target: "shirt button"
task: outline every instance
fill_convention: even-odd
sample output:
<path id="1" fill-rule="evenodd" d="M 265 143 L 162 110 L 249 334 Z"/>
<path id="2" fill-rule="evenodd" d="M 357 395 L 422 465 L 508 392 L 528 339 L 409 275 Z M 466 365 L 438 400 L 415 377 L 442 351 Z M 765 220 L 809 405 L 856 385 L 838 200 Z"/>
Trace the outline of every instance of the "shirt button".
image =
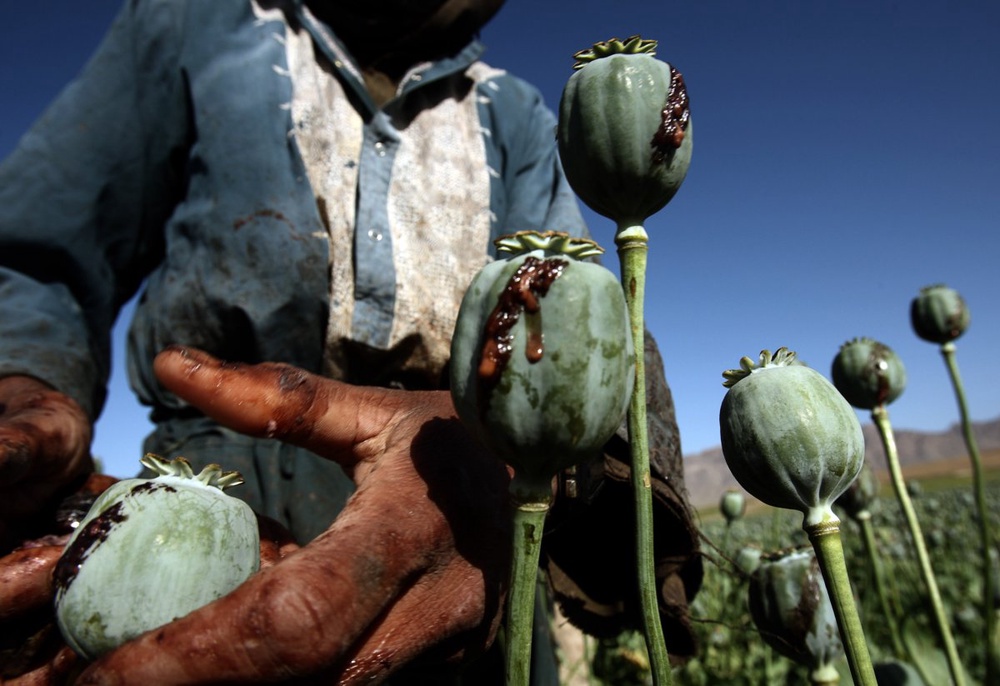
<path id="1" fill-rule="evenodd" d="M 383 157 L 386 155 L 385 144 L 379 141 L 374 144 L 374 146 L 376 153 L 379 157 Z"/>
<path id="2" fill-rule="evenodd" d="M 381 231 L 374 229 L 369 229 L 367 233 L 368 236 L 372 241 L 377 242 L 381 241 L 383 239 L 383 235 Z"/>

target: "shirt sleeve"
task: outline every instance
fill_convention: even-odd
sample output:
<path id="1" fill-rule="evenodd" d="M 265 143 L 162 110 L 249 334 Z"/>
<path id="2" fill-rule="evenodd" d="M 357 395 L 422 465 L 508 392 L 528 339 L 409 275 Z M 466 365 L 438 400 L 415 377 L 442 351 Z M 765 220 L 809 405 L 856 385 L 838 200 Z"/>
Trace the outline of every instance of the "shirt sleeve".
<path id="1" fill-rule="evenodd" d="M 538 90 L 521 79 L 506 74 L 492 80 L 486 92 L 492 103 L 486 122 L 497 158 L 489 162 L 503 182 L 499 186 L 499 196 L 492 202 L 501 215 L 494 232 L 494 237 L 526 230 L 567 232 L 571 235 L 589 237 L 577 200 L 566 179 L 559 159 L 555 133 L 557 122 L 554 114 L 547 106 Z"/>
<path id="2" fill-rule="evenodd" d="M 0 165 L 0 376 L 28 373 L 76 399 L 94 419 L 102 407 L 109 370 L 110 332 L 119 309 L 135 292 L 162 250 L 162 226 L 182 182 L 171 162 L 185 142 L 185 118 L 182 80 L 167 65 L 174 61 L 179 42 L 171 39 L 181 22 L 181 2 L 127 3 L 81 74 L 67 86 Z"/>

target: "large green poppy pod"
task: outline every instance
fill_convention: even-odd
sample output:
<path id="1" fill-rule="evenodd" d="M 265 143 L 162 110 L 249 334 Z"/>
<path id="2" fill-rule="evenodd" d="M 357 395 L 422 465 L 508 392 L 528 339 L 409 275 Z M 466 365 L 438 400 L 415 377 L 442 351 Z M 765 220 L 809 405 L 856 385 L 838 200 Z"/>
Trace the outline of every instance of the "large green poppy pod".
<path id="1" fill-rule="evenodd" d="M 53 573 L 57 624 L 67 643 L 83 658 L 93 659 L 148 631 L 173 621 L 232 591 L 259 569 L 259 539 L 257 519 L 247 503 L 223 493 L 223 489 L 244 482 L 238 472 L 223 472 L 218 465 L 208 465 L 196 476 L 184 457 L 169 461 L 147 454 L 141 463 L 159 474 L 156 478 L 119 480 L 97 498 L 69 541 Z"/>
<path id="2" fill-rule="evenodd" d="M 836 617 L 813 549 L 802 549 L 788 553 L 781 553 L 763 560 L 751 576 L 748 592 L 748 604 L 752 618 L 765 642 L 781 654 L 812 670 L 811 683 L 839 684 L 839 675 L 833 663 L 844 654 Z"/>
<path id="3" fill-rule="evenodd" d="M 723 400 L 720 412 L 721 441 L 725 459 L 734 476 L 747 492 L 770 505 L 804 512 L 804 527 L 838 519 L 830 507 L 857 476 L 864 461 L 864 442 L 861 427 L 855 412 L 833 385 L 817 372 L 799 363 L 793 352 L 780 347 L 773 356 L 768 350 L 762 351 L 757 365 L 748 357 L 741 358 L 741 369 L 723 372 L 729 390 Z"/>
<path id="4" fill-rule="evenodd" d="M 487 265 L 473 278 L 461 304 L 452 343 L 450 373 L 452 397 L 458 414 L 482 441 L 521 475 L 529 477 L 550 477 L 562 469 L 597 455 L 624 419 L 634 383 L 635 357 L 623 291 L 615 275 L 602 266 L 584 259 L 602 251 L 596 243 L 557 233 L 524 232 L 500 239 L 496 246 L 506 256 Z"/>
<path id="5" fill-rule="evenodd" d="M 969 310 L 964 300 L 958 292 L 941 284 L 923 287 L 919 294 L 911 303 L 910 314 L 912 327 L 919 337 L 930 342 L 941 344 L 950 342 L 960 337 L 969 326 L 971 318 Z"/>
<path id="6" fill-rule="evenodd" d="M 857 408 L 871 410 L 877 407 L 888 405 L 901 395 L 907 382 L 905 367 L 896 353 L 886 345 L 869 338 L 856 338 L 843 344 L 832 362 L 831 377 L 834 385 L 851 405 Z"/>
<path id="7" fill-rule="evenodd" d="M 655 58 L 656 41 L 633 36 L 623 42 L 617 39 L 595 44 L 592 48 L 577 53 L 576 71 L 566 84 L 560 102 L 558 133 L 558 147 L 565 173 L 572 188 L 588 207 L 620 224 L 631 223 L 639 224 L 666 205 L 681 185 L 690 164 L 693 142 L 693 130 L 686 87 L 682 75 L 672 66 Z"/>

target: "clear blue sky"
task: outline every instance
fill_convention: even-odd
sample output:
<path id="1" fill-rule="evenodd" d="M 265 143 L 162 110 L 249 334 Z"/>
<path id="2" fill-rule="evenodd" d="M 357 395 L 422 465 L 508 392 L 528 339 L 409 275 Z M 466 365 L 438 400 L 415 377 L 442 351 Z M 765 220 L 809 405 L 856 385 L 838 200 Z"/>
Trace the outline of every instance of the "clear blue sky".
<path id="1" fill-rule="evenodd" d="M 957 347 L 974 420 L 1000 417 L 1000 234 L 1000 88 L 1000 3 L 990 0 L 864 2 L 823 0 L 669 2 L 642 0 L 510 0 L 484 32 L 488 61 L 534 82 L 555 109 L 576 52 L 596 41 L 638 33 L 660 41 L 659 56 L 682 70 L 688 86 L 696 132 L 693 162 L 688 178 L 673 202 L 647 223 L 651 243 L 647 322 L 661 348 L 677 406 L 685 454 L 718 445 L 718 408 L 724 394 L 721 372 L 763 348 L 789 347 L 825 375 L 841 343 L 856 336 L 875 337 L 898 351 L 910 375 L 907 391 L 890 407 L 894 427 L 938 431 L 958 420 L 954 398 L 938 350 L 911 334 L 908 304 L 923 285 L 942 282 L 959 290 L 972 308 L 972 325 Z M 7 28 L 0 49 L 0 155 L 6 156 L 23 132 L 90 55 L 120 5 L 118 0 L 38 0 L 2 3 L 0 19 Z M 97 429 L 95 451 L 118 477 L 133 474 L 147 422 L 123 380 L 120 321 L 111 399 Z M 611 253 L 605 263 L 616 269 L 611 222 L 587 211 L 591 231 Z"/>

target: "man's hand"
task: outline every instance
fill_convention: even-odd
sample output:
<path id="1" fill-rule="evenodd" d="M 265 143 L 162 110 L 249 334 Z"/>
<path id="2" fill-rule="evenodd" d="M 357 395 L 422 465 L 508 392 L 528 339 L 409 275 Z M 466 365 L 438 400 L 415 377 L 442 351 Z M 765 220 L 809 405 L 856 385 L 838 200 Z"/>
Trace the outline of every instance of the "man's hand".
<path id="1" fill-rule="evenodd" d="M 91 424 L 84 411 L 75 401 L 34 378 L 23 376 L 0 377 L 0 554 L 8 552 L 12 546 L 31 533 L 25 528 L 24 523 L 35 521 L 42 509 L 53 505 L 53 500 L 80 482 L 93 465 L 89 455 Z"/>
<path id="2" fill-rule="evenodd" d="M 46 532 L 42 537 L 31 540 L 20 541 L 20 547 L 0 558 L 0 683 L 11 686 L 47 685 L 64 683 L 67 677 L 80 661 L 62 640 L 55 622 L 53 607 L 54 590 L 52 572 L 72 531 L 73 522 L 82 518 L 93 501 L 117 479 L 92 472 L 86 480 L 64 503 L 61 516 L 54 518 L 40 529 Z"/>
<path id="3" fill-rule="evenodd" d="M 77 684 L 150 684 L 247 683 L 280 679 L 348 684 L 377 681 L 409 664 L 457 660 L 485 649 L 493 639 L 500 617 L 509 557 L 509 526 L 506 500 L 508 473 L 503 465 L 485 453 L 462 428 L 446 392 L 410 392 L 354 387 L 316 377 L 286 365 L 266 364 L 251 366 L 226 364 L 198 351 L 174 348 L 159 355 L 154 368 L 163 385 L 222 423 L 241 432 L 289 441 L 339 463 L 355 480 L 358 489 L 331 527 L 314 541 L 252 577 L 233 593 L 158 630 L 151 631 L 99 660 L 79 677 Z"/>

